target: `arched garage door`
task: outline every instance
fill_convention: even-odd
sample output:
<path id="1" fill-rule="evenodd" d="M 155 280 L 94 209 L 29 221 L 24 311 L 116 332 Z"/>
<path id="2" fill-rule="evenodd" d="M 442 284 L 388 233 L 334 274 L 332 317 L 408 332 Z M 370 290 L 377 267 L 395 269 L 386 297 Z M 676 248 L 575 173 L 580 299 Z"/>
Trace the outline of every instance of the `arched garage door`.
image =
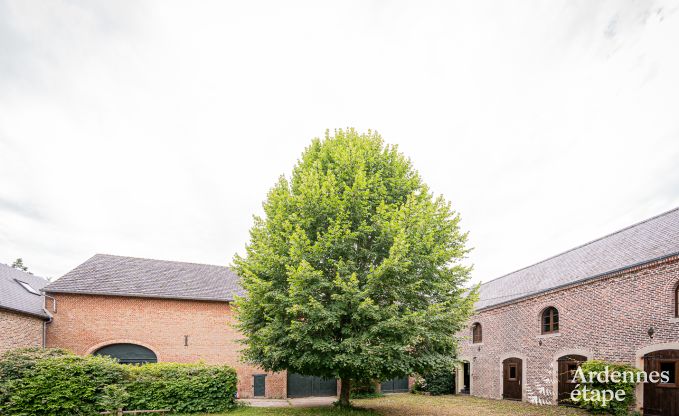
<path id="1" fill-rule="evenodd" d="M 122 364 L 134 364 L 153 363 L 157 362 L 157 358 L 154 352 L 147 348 L 140 345 L 125 343 L 121 343 L 119 344 L 112 344 L 101 348 L 94 353 L 94 355 L 100 355 L 109 356 L 117 359 Z"/>
<path id="2" fill-rule="evenodd" d="M 287 373 L 287 393 L 288 397 L 293 398 L 315 396 L 337 396 L 337 379 L 325 379 L 314 376 L 305 376 L 293 373 Z"/>

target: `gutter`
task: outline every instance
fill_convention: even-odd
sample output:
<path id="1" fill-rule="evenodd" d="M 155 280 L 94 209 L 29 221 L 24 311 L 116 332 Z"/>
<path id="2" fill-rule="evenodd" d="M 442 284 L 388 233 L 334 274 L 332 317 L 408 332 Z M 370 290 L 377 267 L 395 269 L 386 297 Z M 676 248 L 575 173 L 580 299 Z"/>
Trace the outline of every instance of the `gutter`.
<path id="1" fill-rule="evenodd" d="M 47 288 L 42 290 L 48 298 L 55 299 L 52 297 L 47 295 L 47 293 L 68 294 L 79 295 L 100 296 L 123 297 L 131 298 L 154 299 L 180 300 L 189 301 L 221 302 L 231 303 L 234 302 L 234 297 L 226 298 L 193 297 L 189 296 L 185 297 L 177 296 L 154 295 L 138 294 L 139 293 L 132 294 L 122 293 L 104 292 L 82 291 L 58 289 L 51 289 Z"/>
<path id="2" fill-rule="evenodd" d="M 519 302 L 548 292 L 557 291 L 568 287 L 580 285 L 591 281 L 620 273 L 627 270 L 649 265 L 654 263 L 663 261 L 679 255 L 679 251 L 671 254 L 633 264 L 609 271 L 601 273 L 570 282 L 544 289 L 502 302 L 477 309 L 474 311 L 479 312 L 484 311 L 500 307 Z"/>

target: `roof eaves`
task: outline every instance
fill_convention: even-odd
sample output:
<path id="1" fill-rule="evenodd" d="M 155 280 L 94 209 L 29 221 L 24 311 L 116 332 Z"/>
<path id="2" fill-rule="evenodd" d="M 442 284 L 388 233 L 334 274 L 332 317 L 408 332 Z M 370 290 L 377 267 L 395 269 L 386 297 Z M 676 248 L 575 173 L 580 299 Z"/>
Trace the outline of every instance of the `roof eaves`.
<path id="1" fill-rule="evenodd" d="M 475 310 L 478 312 L 493 309 L 522 301 L 548 292 L 557 291 L 568 287 L 575 286 L 586 283 L 590 281 L 602 278 L 623 272 L 627 270 L 648 265 L 657 262 L 663 261 L 675 257 L 679 257 L 679 252 L 670 254 L 637 263 L 587 277 L 576 280 L 563 284 L 532 292 L 510 300 L 490 305 Z"/>
<path id="2" fill-rule="evenodd" d="M 679 206 L 654 216 L 635 223 L 600 237 L 574 247 L 554 255 L 532 264 L 513 271 L 509 273 L 502 275 L 482 283 L 481 286 L 483 286 L 490 283 L 510 276 L 516 273 L 530 268 L 566 254 L 599 241 L 621 233 L 627 230 L 648 222 L 664 216 L 673 212 L 679 210 Z M 649 260 L 649 262 L 656 261 L 654 260 Z M 628 267 L 634 267 L 633 265 Z M 546 290 L 552 290 L 551 288 Z"/>
<path id="3" fill-rule="evenodd" d="M 41 291 L 45 293 L 54 293 L 75 294 L 80 295 L 103 296 L 125 297 L 138 298 L 164 299 L 181 300 L 209 301 L 216 302 L 225 302 L 229 303 L 234 301 L 233 297 L 225 298 L 187 296 L 183 297 L 179 296 L 154 295 L 136 294 L 126 294 L 107 292 L 101 292 L 81 291 L 70 289 L 57 289 L 45 288 Z"/>
<path id="4" fill-rule="evenodd" d="M 0 305 L 0 310 L 5 310 L 20 314 L 27 315 L 45 320 L 49 320 L 49 316 L 45 313 L 36 313 L 23 310 Z"/>

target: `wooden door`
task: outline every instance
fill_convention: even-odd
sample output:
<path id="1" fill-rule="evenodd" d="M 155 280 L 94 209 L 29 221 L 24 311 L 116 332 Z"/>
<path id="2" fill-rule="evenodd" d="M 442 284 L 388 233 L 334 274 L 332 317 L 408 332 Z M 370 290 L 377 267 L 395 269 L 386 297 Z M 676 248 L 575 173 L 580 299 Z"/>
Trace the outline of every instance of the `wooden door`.
<path id="1" fill-rule="evenodd" d="M 679 350 L 662 350 L 647 354 L 644 358 L 644 369 L 648 375 L 651 371 L 667 372 L 669 379 L 666 383 L 661 382 L 657 383 L 644 383 L 643 412 L 645 416 L 674 416 L 679 415 Z"/>
<path id="2" fill-rule="evenodd" d="M 578 383 L 572 381 L 576 371 L 580 364 L 586 361 L 586 357 L 579 355 L 568 355 L 559 358 L 557 361 L 558 375 L 558 403 L 568 405 L 573 403 L 569 401 L 573 390 L 574 390 Z"/>
<path id="3" fill-rule="evenodd" d="M 509 400 L 522 400 L 522 360 L 518 358 L 509 358 L 503 361 L 503 398 Z"/>
<path id="4" fill-rule="evenodd" d="M 253 388 L 254 392 L 253 393 L 254 397 L 264 397 L 265 395 L 265 381 L 266 375 L 262 374 L 260 375 L 254 375 L 253 378 L 254 378 L 253 383 Z"/>

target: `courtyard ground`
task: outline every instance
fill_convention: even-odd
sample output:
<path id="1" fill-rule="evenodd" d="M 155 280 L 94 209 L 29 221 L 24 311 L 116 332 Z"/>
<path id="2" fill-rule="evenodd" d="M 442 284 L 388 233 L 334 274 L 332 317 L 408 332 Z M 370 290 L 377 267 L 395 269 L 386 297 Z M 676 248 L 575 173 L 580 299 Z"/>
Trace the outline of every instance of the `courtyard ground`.
<path id="1" fill-rule="evenodd" d="M 466 396 L 440 396 L 434 397 L 404 393 L 389 395 L 379 398 L 353 400 L 356 409 L 348 410 L 340 410 L 331 406 L 315 407 L 273 407 L 269 408 L 255 407 L 244 407 L 228 414 L 236 416 L 253 416 L 270 415 L 293 416 L 482 416 L 507 416 L 511 415 L 532 416 L 580 416 L 588 414 L 576 409 L 553 406 L 540 406 L 519 402 L 484 399 Z"/>

